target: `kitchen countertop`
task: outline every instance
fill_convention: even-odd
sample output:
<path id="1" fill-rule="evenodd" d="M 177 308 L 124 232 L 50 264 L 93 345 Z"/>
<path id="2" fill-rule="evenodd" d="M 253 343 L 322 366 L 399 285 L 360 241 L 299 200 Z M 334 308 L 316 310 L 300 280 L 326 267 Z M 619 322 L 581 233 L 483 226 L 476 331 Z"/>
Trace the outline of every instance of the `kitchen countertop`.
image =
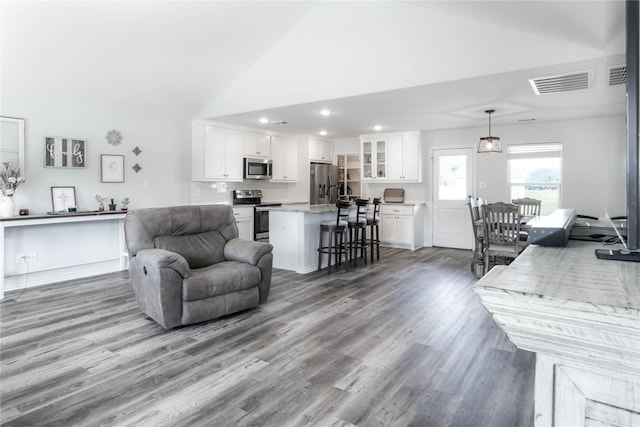
<path id="1" fill-rule="evenodd" d="M 412 201 L 406 201 L 401 203 L 389 202 L 384 202 L 381 204 L 385 205 L 389 205 L 391 206 L 396 205 L 415 206 L 422 206 L 426 205 L 426 202 Z"/>
<path id="2" fill-rule="evenodd" d="M 281 206 L 277 206 L 269 207 L 270 212 L 295 212 L 314 213 L 318 213 L 337 212 L 337 207 L 333 204 L 311 205 L 307 203 L 298 203 L 294 204 L 284 204 Z"/>

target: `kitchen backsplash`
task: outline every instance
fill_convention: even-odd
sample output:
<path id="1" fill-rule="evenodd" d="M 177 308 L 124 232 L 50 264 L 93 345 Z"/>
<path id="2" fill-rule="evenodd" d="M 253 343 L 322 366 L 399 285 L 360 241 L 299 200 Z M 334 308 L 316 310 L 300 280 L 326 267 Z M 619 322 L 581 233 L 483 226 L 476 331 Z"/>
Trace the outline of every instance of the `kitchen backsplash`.
<path id="1" fill-rule="evenodd" d="M 402 188 L 405 190 L 404 199 L 408 202 L 425 202 L 426 198 L 426 183 L 384 183 L 380 184 L 374 183 L 363 183 L 362 187 L 363 197 L 372 199 L 376 197 L 382 198 L 385 188 Z"/>
<path id="2" fill-rule="evenodd" d="M 243 182 L 191 182 L 191 204 L 195 205 L 200 204 L 215 204 L 219 203 L 232 204 L 232 190 L 239 189 L 260 189 L 263 193 L 262 201 L 267 202 L 280 202 L 287 201 L 287 184 L 283 183 L 273 183 L 263 180 L 252 182 L 247 181 Z"/>

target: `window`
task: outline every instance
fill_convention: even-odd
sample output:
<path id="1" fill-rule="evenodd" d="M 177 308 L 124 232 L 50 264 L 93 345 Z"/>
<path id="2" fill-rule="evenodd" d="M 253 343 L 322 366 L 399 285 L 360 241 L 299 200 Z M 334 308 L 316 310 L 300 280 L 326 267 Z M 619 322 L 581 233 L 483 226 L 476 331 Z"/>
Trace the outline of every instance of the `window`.
<path id="1" fill-rule="evenodd" d="M 468 192 L 467 181 L 467 155 L 442 155 L 439 159 L 439 192 L 438 194 L 439 200 L 466 200 Z"/>
<path id="2" fill-rule="evenodd" d="M 562 149 L 562 143 L 545 143 L 543 144 L 509 145 L 507 150 L 510 193 L 510 199 L 526 197 L 542 200 L 541 215 L 547 215 L 560 207 L 561 181 Z"/>

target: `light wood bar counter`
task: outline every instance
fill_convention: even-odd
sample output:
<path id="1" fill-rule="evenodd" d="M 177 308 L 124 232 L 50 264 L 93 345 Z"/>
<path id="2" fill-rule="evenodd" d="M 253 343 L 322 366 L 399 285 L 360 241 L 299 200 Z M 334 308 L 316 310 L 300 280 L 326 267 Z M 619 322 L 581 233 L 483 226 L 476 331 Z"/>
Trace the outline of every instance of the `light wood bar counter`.
<path id="1" fill-rule="evenodd" d="M 517 347 L 536 353 L 535 426 L 572 426 L 599 425 L 640 426 L 640 263 L 596 259 L 594 249 L 605 247 L 600 243 L 569 241 L 567 247 L 546 247 L 531 245 L 509 266 L 496 266 L 473 287 L 484 306 Z"/>

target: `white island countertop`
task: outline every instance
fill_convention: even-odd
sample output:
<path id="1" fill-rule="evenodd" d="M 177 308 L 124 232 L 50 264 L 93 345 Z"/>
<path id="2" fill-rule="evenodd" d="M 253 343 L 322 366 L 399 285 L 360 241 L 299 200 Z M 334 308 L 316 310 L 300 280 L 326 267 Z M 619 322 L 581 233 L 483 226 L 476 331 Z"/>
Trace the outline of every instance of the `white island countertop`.
<path id="1" fill-rule="evenodd" d="M 281 206 L 277 206 L 269 207 L 269 211 L 274 212 L 298 212 L 318 214 L 323 213 L 333 212 L 337 212 L 337 208 L 335 204 L 329 204 L 311 205 L 307 203 L 303 204 L 295 203 L 297 204 L 284 204 Z"/>

